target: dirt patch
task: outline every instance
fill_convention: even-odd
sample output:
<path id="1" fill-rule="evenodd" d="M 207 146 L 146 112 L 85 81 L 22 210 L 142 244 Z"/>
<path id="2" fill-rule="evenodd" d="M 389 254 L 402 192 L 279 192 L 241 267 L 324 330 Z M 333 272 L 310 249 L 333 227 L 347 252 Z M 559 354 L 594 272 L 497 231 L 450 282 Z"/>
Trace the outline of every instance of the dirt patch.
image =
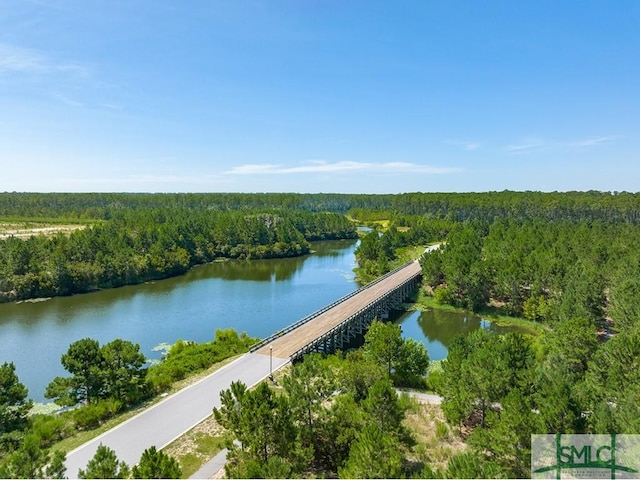
<path id="1" fill-rule="evenodd" d="M 163 449 L 164 452 L 176 458 L 182 457 L 188 454 L 194 454 L 201 457 L 206 461 L 210 460 L 210 457 L 205 458 L 202 454 L 202 449 L 199 440 L 205 437 L 222 437 L 226 431 L 222 426 L 218 424 L 213 415 L 197 425 L 188 432 L 180 437 Z"/>
<path id="2" fill-rule="evenodd" d="M 5 239 L 11 237 L 26 239 L 33 236 L 42 235 L 49 236 L 58 233 L 69 233 L 86 228 L 86 225 L 52 225 L 32 224 L 0 223 L 0 239 Z"/>
<path id="3" fill-rule="evenodd" d="M 163 448 L 163 452 L 175 458 L 180 464 L 183 473 L 183 477 L 187 478 L 192 475 L 219 452 L 224 448 L 225 444 L 224 436 L 226 431 L 222 426 L 217 423 L 214 416 L 212 415 L 167 446 Z"/>

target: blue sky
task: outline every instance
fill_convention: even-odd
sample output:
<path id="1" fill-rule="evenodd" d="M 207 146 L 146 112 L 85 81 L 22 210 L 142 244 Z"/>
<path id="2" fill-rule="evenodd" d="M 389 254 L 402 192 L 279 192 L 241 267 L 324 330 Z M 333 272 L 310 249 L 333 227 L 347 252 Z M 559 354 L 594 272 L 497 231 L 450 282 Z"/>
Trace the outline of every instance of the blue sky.
<path id="1" fill-rule="evenodd" d="M 1 0 L 0 15 L 0 191 L 292 192 L 396 193 L 411 191 L 573 190 L 640 191 L 640 1 L 527 1 L 227 0 Z"/>

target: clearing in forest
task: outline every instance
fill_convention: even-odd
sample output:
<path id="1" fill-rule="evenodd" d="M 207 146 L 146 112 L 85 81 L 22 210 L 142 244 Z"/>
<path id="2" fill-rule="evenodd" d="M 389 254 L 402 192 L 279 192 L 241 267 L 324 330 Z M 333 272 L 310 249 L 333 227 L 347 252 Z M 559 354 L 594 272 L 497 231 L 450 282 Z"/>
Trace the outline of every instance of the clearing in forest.
<path id="1" fill-rule="evenodd" d="M 86 228 L 86 225 L 76 224 L 54 224 L 30 222 L 0 222 L 0 239 L 5 239 L 12 236 L 17 238 L 26 239 L 30 237 L 42 234 L 46 236 L 52 235 L 60 232 L 67 233 Z"/>

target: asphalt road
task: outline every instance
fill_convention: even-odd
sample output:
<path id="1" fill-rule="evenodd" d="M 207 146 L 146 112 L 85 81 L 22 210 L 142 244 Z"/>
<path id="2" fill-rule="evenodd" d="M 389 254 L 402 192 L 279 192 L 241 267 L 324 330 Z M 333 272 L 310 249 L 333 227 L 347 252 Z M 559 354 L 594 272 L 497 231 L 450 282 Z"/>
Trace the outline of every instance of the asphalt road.
<path id="1" fill-rule="evenodd" d="M 143 451 L 154 444 L 159 450 L 174 440 L 212 414 L 212 408 L 220 406 L 220 391 L 228 388 L 233 381 L 240 380 L 248 386 L 252 386 L 269 376 L 270 370 L 270 356 L 253 353 L 246 354 L 217 371 L 194 384 L 168 397 L 159 403 L 67 454 L 66 466 L 68 478 L 77 478 L 79 468 L 84 469 L 100 444 L 107 446 L 115 451 L 119 459 L 132 466 L 138 462 Z M 273 367 L 274 371 L 286 364 L 290 360 L 273 357 Z"/>

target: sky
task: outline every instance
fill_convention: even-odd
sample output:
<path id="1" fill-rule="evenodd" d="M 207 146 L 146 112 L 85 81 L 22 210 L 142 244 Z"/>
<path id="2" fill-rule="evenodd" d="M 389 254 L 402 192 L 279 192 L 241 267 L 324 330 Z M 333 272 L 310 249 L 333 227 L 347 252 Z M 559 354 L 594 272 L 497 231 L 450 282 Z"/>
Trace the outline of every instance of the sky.
<path id="1" fill-rule="evenodd" d="M 640 191 L 640 2 L 633 0 L 439 1 L 425 0 L 0 0 L 0 191 L 59 192 L 287 192 L 332 193 L 471 192 L 511 190 L 568 191 L 575 190 Z"/>

